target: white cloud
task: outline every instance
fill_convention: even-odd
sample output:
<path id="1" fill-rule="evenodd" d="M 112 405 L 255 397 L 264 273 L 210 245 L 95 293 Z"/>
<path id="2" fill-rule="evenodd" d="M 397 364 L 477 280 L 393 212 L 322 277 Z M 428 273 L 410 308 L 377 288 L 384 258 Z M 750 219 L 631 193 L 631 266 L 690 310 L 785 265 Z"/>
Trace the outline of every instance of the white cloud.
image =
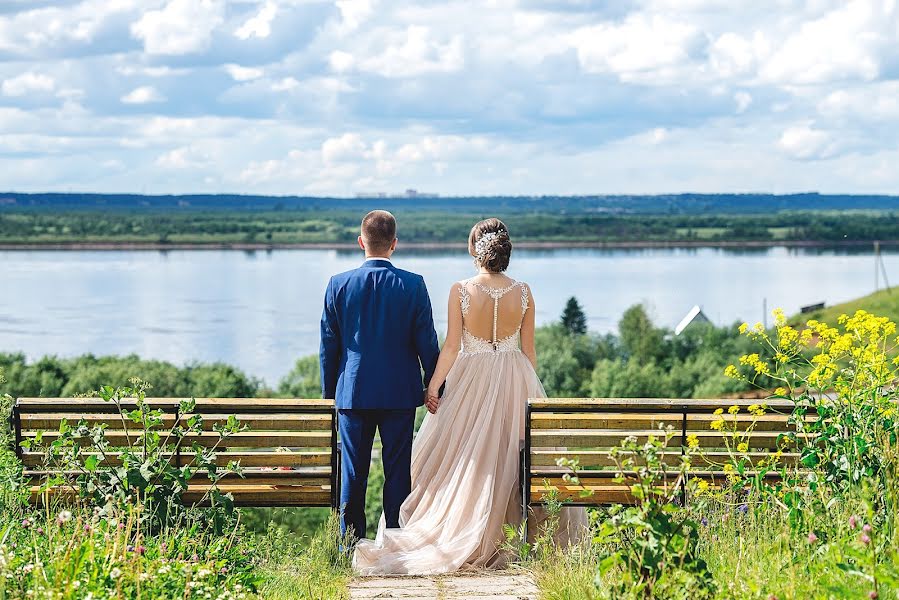
<path id="1" fill-rule="evenodd" d="M 133 90 L 120 98 L 121 102 L 127 104 L 144 104 L 164 102 L 167 99 L 157 90 L 151 86 L 141 86 Z"/>
<path id="2" fill-rule="evenodd" d="M 347 52 L 341 51 L 333 51 L 329 56 L 329 63 L 332 70 L 339 73 L 349 71 L 355 63 L 353 55 Z"/>
<path id="3" fill-rule="evenodd" d="M 156 165 L 165 169 L 177 169 L 200 168 L 204 167 L 208 165 L 208 158 L 200 153 L 192 147 L 187 146 L 174 149 L 159 156 L 155 162 Z"/>
<path id="4" fill-rule="evenodd" d="M 0 89 L 3 95 L 16 97 L 34 93 L 44 93 L 51 92 L 55 89 L 56 83 L 54 79 L 46 75 L 29 71 L 8 79 L 4 80 Z"/>
<path id="5" fill-rule="evenodd" d="M 802 160 L 827 158 L 834 155 L 836 151 L 836 146 L 832 137 L 829 133 L 814 128 L 808 124 L 804 124 L 787 128 L 781 136 L 778 145 L 786 154 L 793 158 Z"/>
<path id="6" fill-rule="evenodd" d="M 367 146 L 358 133 L 346 133 L 341 136 L 325 140 L 321 147 L 321 153 L 322 159 L 325 164 L 329 164 L 352 161 L 364 157 Z"/>
<path id="7" fill-rule="evenodd" d="M 745 112 L 752 103 L 752 96 L 747 92 L 743 91 L 739 91 L 734 94 L 734 99 L 736 103 L 736 110 L 737 114 L 741 114 Z"/>
<path id="8" fill-rule="evenodd" d="M 770 43 L 762 32 L 756 32 L 751 39 L 747 39 L 736 33 L 728 32 L 721 35 L 710 47 L 710 63 L 715 72 L 722 77 L 727 78 L 749 74 L 756 69 L 759 59 L 767 55 L 770 51 Z"/>
<path id="9" fill-rule="evenodd" d="M 845 79 L 857 79 L 868 81 L 875 79 L 881 71 L 884 52 L 891 50 L 895 53 L 895 46 L 899 38 L 899 13 L 895 1 L 867 0 L 853 0 L 838 3 L 838 7 L 820 18 L 804 23 L 797 32 L 791 34 L 771 55 L 761 70 L 762 79 L 770 82 L 792 84 L 816 84 Z"/>
<path id="10" fill-rule="evenodd" d="M 336 0 L 335 4 L 340 11 L 343 21 L 342 23 L 344 28 L 349 31 L 355 30 L 373 14 L 375 6 L 375 0 Z"/>
<path id="11" fill-rule="evenodd" d="M 267 38 L 271 33 L 271 24 L 278 12 L 278 6 L 273 1 L 267 0 L 257 14 L 249 19 L 233 32 L 236 38 L 246 40 L 253 37 L 262 38 Z"/>
<path id="12" fill-rule="evenodd" d="M 27 53 L 34 50 L 61 49 L 67 50 L 74 47 L 84 47 L 94 41 L 118 15 L 133 11 L 138 0 L 82 0 L 78 2 L 62 3 L 58 6 L 27 8 L 28 4 L 23 2 L 23 10 L 19 12 L 12 11 L 9 17 L 0 13 L 0 50 L 6 50 L 17 53 Z"/>
<path id="13" fill-rule="evenodd" d="M 289 91 L 294 89 L 300 85 L 299 81 L 292 77 L 287 77 L 275 82 L 271 85 L 271 89 L 276 92 L 282 92 Z"/>
<path id="14" fill-rule="evenodd" d="M 224 3 L 220 0 L 170 0 L 162 9 L 148 11 L 137 21 L 130 26 L 132 36 L 143 41 L 145 51 L 149 54 L 176 55 L 195 53 L 206 49 L 209 45 L 214 31 L 223 21 Z"/>
<path id="15" fill-rule="evenodd" d="M 642 80 L 650 83 L 670 68 L 690 63 L 695 47 L 703 41 L 701 34 L 695 25 L 661 16 L 631 15 L 623 23 L 604 23 L 577 29 L 570 37 L 572 45 L 576 49 L 579 62 L 583 70 L 589 73 L 613 73 L 625 80 Z"/>
<path id="16" fill-rule="evenodd" d="M 177 191 L 205 189 L 207 177 L 221 192 L 336 193 L 415 187 L 447 193 L 524 193 L 768 189 L 895 191 L 899 186 L 899 147 L 899 0 L 775 0 L 776 7 L 722 0 L 646 0 L 602 3 L 594 0 L 489 0 L 476 6 L 462 0 L 39 0 L 0 9 L 0 129 L 8 142 L 0 162 L 7 184 L 22 189 L 67 189 Z M 152 117 L 134 107 L 139 104 L 152 107 Z"/>
<path id="17" fill-rule="evenodd" d="M 831 119 L 847 119 L 877 123 L 899 127 L 899 81 L 888 81 L 859 88 L 841 89 L 830 93 L 818 104 L 817 108 L 820 114 Z"/>
<path id="18" fill-rule="evenodd" d="M 229 75 L 236 81 L 242 82 L 249 81 L 260 78 L 264 75 L 264 69 L 245 67 L 235 64 L 227 64 L 223 67 Z"/>
<path id="19" fill-rule="evenodd" d="M 386 46 L 382 52 L 362 59 L 352 59 L 342 56 L 337 57 L 337 65 L 348 68 L 354 63 L 359 70 L 375 73 L 388 78 L 402 78 L 419 76 L 427 73 L 460 71 L 465 64 L 462 35 L 454 35 L 445 43 L 434 40 L 430 29 L 424 26 L 410 25 L 401 33 L 392 33 L 386 41 Z M 332 53 L 332 68 L 334 65 L 334 57 Z"/>

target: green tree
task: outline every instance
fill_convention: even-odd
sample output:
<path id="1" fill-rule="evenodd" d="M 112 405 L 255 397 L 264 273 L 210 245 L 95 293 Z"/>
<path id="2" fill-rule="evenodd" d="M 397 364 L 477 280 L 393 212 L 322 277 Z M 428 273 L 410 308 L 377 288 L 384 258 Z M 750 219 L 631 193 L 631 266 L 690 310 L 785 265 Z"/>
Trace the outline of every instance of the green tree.
<path id="1" fill-rule="evenodd" d="M 573 335 L 581 335 L 587 333 L 587 318 L 579 302 L 575 297 L 571 297 L 567 302 L 561 318 L 562 325 L 567 331 Z"/>
<path id="2" fill-rule="evenodd" d="M 321 398 L 322 392 L 319 362 L 318 355 L 311 355 L 298 359 L 293 368 L 279 383 L 278 391 L 282 396 L 297 398 Z"/>
<path id="3" fill-rule="evenodd" d="M 663 351 L 664 331 L 654 326 L 645 308 L 641 303 L 627 309 L 619 322 L 619 332 L 621 344 L 628 357 L 634 358 L 641 362 L 645 363 L 659 358 Z"/>
<path id="4" fill-rule="evenodd" d="M 618 360 L 602 360 L 596 363 L 592 373 L 589 389 L 592 396 L 603 398 L 635 398 L 646 397 L 650 398 L 667 396 L 662 372 L 654 361 L 646 362 L 632 358 L 626 361 Z"/>
<path id="5" fill-rule="evenodd" d="M 535 341 L 538 354 L 538 374 L 549 396 L 566 397 L 581 397 L 588 393 L 591 372 L 596 361 L 609 344 L 586 335 L 573 335 L 561 324 L 539 327 L 535 334 Z"/>

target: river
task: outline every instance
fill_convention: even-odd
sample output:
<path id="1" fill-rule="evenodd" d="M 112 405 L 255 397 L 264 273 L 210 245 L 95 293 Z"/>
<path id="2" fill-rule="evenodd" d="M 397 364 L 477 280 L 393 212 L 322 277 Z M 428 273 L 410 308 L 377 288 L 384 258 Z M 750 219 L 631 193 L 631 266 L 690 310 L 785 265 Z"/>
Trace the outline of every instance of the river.
<path id="1" fill-rule="evenodd" d="M 24 351 L 32 359 L 45 355 L 132 354 L 184 364 L 193 361 L 220 361 L 235 365 L 273 385 L 290 370 L 296 358 L 317 352 L 322 293 L 330 275 L 361 264 L 359 253 L 331 250 L 195 251 L 2 251 L 0 259 L 0 351 Z M 622 250 L 574 249 L 516 251 L 508 274 L 531 284 L 536 300 L 538 325 L 558 319 L 568 297 L 575 296 L 583 303 L 592 331 L 613 332 L 622 313 L 632 304 L 645 302 L 657 324 L 672 328 L 698 303 L 713 322 L 724 325 L 738 320 L 761 321 L 763 302 L 793 314 L 803 305 L 823 302 L 833 305 L 874 291 L 874 256 L 869 252 L 839 250 L 770 248 L 746 250 L 697 248 Z M 446 298 L 451 283 L 474 274 L 471 258 L 460 251 L 399 251 L 394 264 L 424 275 L 431 294 L 439 333 L 446 327 Z M 899 252 L 887 251 L 883 256 L 887 273 L 899 281 Z"/>

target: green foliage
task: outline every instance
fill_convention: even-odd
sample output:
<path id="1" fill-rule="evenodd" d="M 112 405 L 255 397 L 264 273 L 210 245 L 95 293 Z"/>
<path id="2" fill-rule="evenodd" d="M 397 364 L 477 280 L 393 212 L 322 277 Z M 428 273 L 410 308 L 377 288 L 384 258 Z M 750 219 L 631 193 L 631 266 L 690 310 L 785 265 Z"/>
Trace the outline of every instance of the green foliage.
<path id="1" fill-rule="evenodd" d="M 240 508 L 241 522 L 248 531 L 255 533 L 266 533 L 270 527 L 275 527 L 286 533 L 296 533 L 303 534 L 316 531 L 326 524 L 331 513 L 329 508 L 292 508 L 278 507 L 274 508 L 262 507 Z"/>
<path id="2" fill-rule="evenodd" d="M 291 534 L 273 525 L 269 527 L 266 535 L 259 540 L 256 550 L 263 581 L 260 587 L 260 597 L 273 600 L 343 600 L 349 597 L 346 586 L 351 574 L 348 554 L 338 552 L 339 530 L 337 519 L 332 515 L 323 526 L 313 530 L 313 536 Z"/>
<path id="3" fill-rule="evenodd" d="M 587 335 L 573 335 L 560 324 L 537 328 L 535 339 L 538 356 L 538 373 L 549 395 L 564 397 L 579 397 L 587 395 L 591 371 L 598 358 L 614 352 L 614 340 L 608 337 L 598 338 Z"/>
<path id="4" fill-rule="evenodd" d="M 699 526 L 677 502 L 681 486 L 685 485 L 691 450 L 687 447 L 675 474 L 667 474 L 668 468 L 661 456 L 674 433 L 662 432 L 661 437 L 649 436 L 646 442 L 640 443 L 633 437 L 625 439 L 611 454 L 616 463 L 617 483 L 630 483 L 630 490 L 637 502 L 632 506 L 624 507 L 617 505 L 610 509 L 608 518 L 601 522 L 594 543 L 600 549 L 596 581 L 598 586 L 608 586 L 615 598 L 671 598 L 678 597 L 715 598 L 716 586 L 706 563 L 698 552 Z M 577 485 L 578 461 L 561 461 L 573 474 L 565 477 Z"/>
<path id="5" fill-rule="evenodd" d="M 595 203 L 581 198 L 543 198 L 537 199 L 466 199 L 419 201 L 392 208 L 399 220 L 401 240 L 413 242 L 458 242 L 466 239 L 471 225 L 491 213 L 502 218 L 518 241 L 597 242 L 611 243 L 757 241 L 803 241 L 836 242 L 896 239 L 899 228 L 899 213 L 882 211 L 815 210 L 795 211 L 756 209 L 760 199 L 733 197 L 730 202 L 717 203 L 684 197 L 608 199 L 607 206 L 614 206 L 615 213 L 595 210 Z M 0 208 L 0 242 L 9 244 L 102 243 L 186 244 L 223 243 L 239 244 L 352 243 L 358 231 L 359 217 L 372 207 L 363 201 L 348 204 L 329 199 L 330 208 L 321 208 L 316 201 L 303 209 L 279 210 L 268 203 L 269 210 L 246 210 L 246 201 L 234 211 L 221 204 L 209 210 L 185 209 L 105 207 L 76 210 L 59 207 L 54 209 Z M 821 199 L 806 203 L 807 208 L 820 205 Z M 777 208 L 790 208 L 795 203 L 787 202 Z M 896 207 L 894 199 L 885 206 Z"/>
<path id="6" fill-rule="evenodd" d="M 654 360 L 660 356 L 664 334 L 662 330 L 655 327 L 643 305 L 635 305 L 626 310 L 619 321 L 619 334 L 622 347 L 627 356 L 644 363 Z"/>
<path id="7" fill-rule="evenodd" d="M 322 391 L 319 359 L 318 355 L 311 355 L 297 360 L 293 369 L 279 383 L 278 392 L 283 396 L 295 398 L 321 398 Z"/>
<path id="8" fill-rule="evenodd" d="M 587 317 L 579 303 L 575 297 L 571 297 L 567 302 L 562 314 L 561 321 L 563 327 L 572 335 L 582 335 L 587 333 Z"/>
<path id="9" fill-rule="evenodd" d="M 213 423 L 212 431 L 219 437 L 214 445 L 206 448 L 193 440 L 189 446 L 184 442 L 189 436 L 204 433 L 203 417 L 196 413 L 196 401 L 192 399 L 180 401 L 179 414 L 191 416 L 177 423 L 166 424 L 164 411 L 152 407 L 145 399 L 146 384 L 136 380 L 133 387 L 118 388 L 104 387 L 97 394 L 106 402 L 113 403 L 128 441 L 126 445 L 114 444 L 107 437 L 105 424 L 91 426 L 83 419 L 73 425 L 63 421 L 58 432 L 48 443 L 43 443 L 43 432 L 20 443 L 23 448 L 44 453 L 47 476 L 41 487 L 46 490 L 60 486 L 75 488 L 83 500 L 104 515 L 118 507 L 136 503 L 143 507 L 141 514 L 148 522 L 140 524 L 149 531 L 157 531 L 171 526 L 185 515 L 182 498 L 191 479 L 204 475 L 210 481 L 209 490 L 196 504 L 208 502 L 213 506 L 205 515 L 214 532 L 220 532 L 231 523 L 234 507 L 231 497 L 220 492 L 216 485 L 224 476 L 240 474 L 240 465 L 233 463 L 224 468 L 216 467 L 216 451 L 218 446 L 243 429 L 232 414 L 225 423 Z M 170 455 L 177 447 L 189 447 L 192 452 L 183 454 L 185 465 L 176 465 Z M 116 451 L 121 465 L 103 465 Z M 135 404 L 133 410 L 123 406 L 125 402 Z"/>
<path id="10" fill-rule="evenodd" d="M 138 506 L 133 506 L 103 514 L 86 509 L 25 511 L 19 507 L 7 509 L 0 517 L 0 597 L 19 599 L 42 597 L 92 599 L 123 598 L 219 598 L 225 600 L 250 598 L 260 581 L 254 569 L 253 546 L 250 541 L 240 542 L 237 528 L 226 535 L 216 535 L 188 522 L 164 529 L 157 535 L 146 535 L 139 524 L 145 520 Z"/>
<path id="11" fill-rule="evenodd" d="M 262 391 L 260 381 L 249 377 L 234 367 L 220 363 L 208 364 L 194 364 L 179 368 L 167 362 L 151 360 L 142 360 L 133 355 L 122 357 L 98 357 L 88 354 L 73 358 L 46 357 L 29 364 L 22 353 L 9 354 L 0 353 L 0 367 L 5 373 L 8 380 L 6 391 L 15 397 L 71 397 L 109 384 L 123 386 L 136 376 L 153 383 L 153 393 L 158 397 L 253 397 Z"/>

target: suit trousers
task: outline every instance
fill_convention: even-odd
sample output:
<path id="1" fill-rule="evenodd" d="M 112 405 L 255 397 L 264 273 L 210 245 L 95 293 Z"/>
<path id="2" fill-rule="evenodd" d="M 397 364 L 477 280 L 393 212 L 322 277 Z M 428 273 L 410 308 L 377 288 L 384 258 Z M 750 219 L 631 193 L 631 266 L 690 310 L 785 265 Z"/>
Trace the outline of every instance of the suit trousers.
<path id="1" fill-rule="evenodd" d="M 399 528 L 399 514 L 401 505 L 411 491 L 411 454 L 416 410 L 412 409 L 385 410 L 381 409 L 339 409 L 338 414 L 338 423 L 341 446 L 341 467 L 340 522 L 342 534 L 350 533 L 354 538 L 362 538 L 366 536 L 365 502 L 373 442 L 376 430 L 380 432 L 382 447 L 382 462 L 384 469 L 383 507 L 387 528 Z"/>

